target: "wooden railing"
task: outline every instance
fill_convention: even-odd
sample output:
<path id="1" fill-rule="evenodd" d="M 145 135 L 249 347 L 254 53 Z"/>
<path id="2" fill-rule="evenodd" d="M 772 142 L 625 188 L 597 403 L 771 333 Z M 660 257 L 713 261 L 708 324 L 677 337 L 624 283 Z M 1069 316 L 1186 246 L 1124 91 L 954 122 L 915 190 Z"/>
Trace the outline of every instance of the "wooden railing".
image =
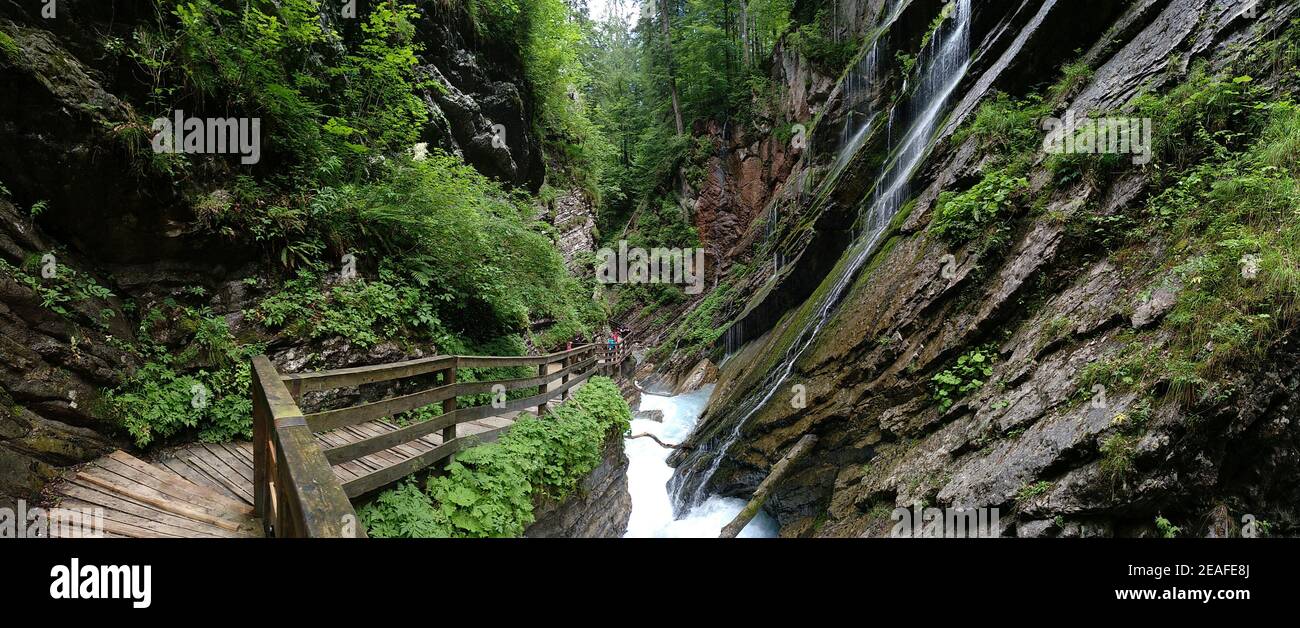
<path id="1" fill-rule="evenodd" d="M 536 407 L 538 417 L 546 413 L 550 401 L 567 399 L 570 390 L 597 372 L 615 377 L 631 350 L 624 342 L 612 349 L 606 344 L 596 343 L 542 356 L 437 356 L 387 364 L 280 376 L 266 356 L 254 357 L 252 385 L 255 465 L 255 508 L 271 535 L 282 537 L 320 537 L 365 536 L 349 500 L 398 480 L 472 446 L 497 438 L 508 426 L 458 438 L 457 425 Z M 304 415 L 299 408 L 303 393 L 370 384 L 430 374 L 436 375 L 436 387 L 354 406 Z M 313 435 L 388 417 L 440 402 L 443 410 L 437 417 L 345 444 L 324 447 Z M 397 463 L 341 483 L 331 467 L 411 442 L 441 430 L 441 444 Z M 458 368 L 538 366 L 538 376 L 494 381 L 457 382 Z M 457 397 L 491 392 L 494 400 L 487 405 L 459 407 Z M 538 394 L 507 401 L 500 396 L 503 392 L 537 387 Z"/>
<path id="2" fill-rule="evenodd" d="M 252 359 L 252 382 L 254 469 L 254 511 L 262 520 L 268 534 L 283 537 L 329 537 L 360 536 L 364 534 L 353 509 L 296 403 L 267 357 L 259 356 Z"/>

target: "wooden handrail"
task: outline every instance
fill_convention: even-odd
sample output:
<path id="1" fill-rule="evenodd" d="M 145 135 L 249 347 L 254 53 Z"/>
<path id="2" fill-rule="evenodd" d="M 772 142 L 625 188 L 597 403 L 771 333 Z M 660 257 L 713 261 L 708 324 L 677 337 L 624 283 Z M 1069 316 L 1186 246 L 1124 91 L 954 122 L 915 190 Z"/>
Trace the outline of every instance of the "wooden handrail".
<path id="1" fill-rule="evenodd" d="M 391 483 L 479 443 L 496 439 L 509 425 L 461 437 L 456 435 L 456 425 L 536 407 L 537 415 L 545 415 L 551 401 L 567 399 L 569 391 L 600 371 L 613 377 L 631 350 L 624 342 L 610 350 L 606 344 L 594 343 L 541 356 L 436 356 L 401 362 L 280 376 L 266 355 L 253 358 L 252 396 L 254 421 L 254 459 L 255 509 L 272 535 L 314 537 L 365 536 L 349 500 Z M 304 415 L 297 404 L 303 393 L 441 373 L 440 385 L 418 392 L 350 407 Z M 324 448 L 314 434 L 382 419 L 441 401 L 444 413 L 431 419 L 344 444 Z M 440 445 L 394 464 L 341 483 L 332 467 L 424 438 L 441 430 L 443 439 Z M 538 376 L 481 382 L 457 382 L 458 368 L 538 366 Z M 458 406 L 458 396 L 531 388 L 539 387 L 537 395 L 479 406 Z"/>
<path id="2" fill-rule="evenodd" d="M 559 371 L 552 376 L 510 380 L 475 382 L 460 382 L 441 386 L 414 393 L 350 407 L 320 412 L 307 415 L 306 419 L 313 432 L 326 431 L 398 414 L 426 406 L 455 397 L 491 391 L 493 386 L 500 385 L 507 391 L 541 385 L 557 379 L 567 371 Z"/>
<path id="3" fill-rule="evenodd" d="M 254 431 L 254 505 L 256 515 L 261 518 L 268 534 L 281 537 L 330 537 L 365 536 L 352 506 L 301 413 L 267 356 L 257 356 L 252 359 L 251 389 Z"/>
<path id="4" fill-rule="evenodd" d="M 536 356 L 485 356 L 453 355 L 435 356 L 387 364 L 345 368 L 282 376 L 283 380 L 295 394 L 385 381 L 438 372 L 454 364 L 461 368 L 488 367 L 533 366 L 557 362 L 567 357 L 587 352 L 598 346 L 596 342 L 560 352 Z"/>

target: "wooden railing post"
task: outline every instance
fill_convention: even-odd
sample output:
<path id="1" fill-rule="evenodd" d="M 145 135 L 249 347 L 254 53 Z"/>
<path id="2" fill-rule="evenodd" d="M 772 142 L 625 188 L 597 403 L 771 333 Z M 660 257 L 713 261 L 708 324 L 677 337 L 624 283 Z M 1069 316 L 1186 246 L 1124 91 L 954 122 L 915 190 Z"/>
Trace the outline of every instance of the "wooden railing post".
<path id="1" fill-rule="evenodd" d="M 449 368 L 443 371 L 443 385 L 454 385 L 457 383 L 459 358 L 454 358 Z M 457 438 L 457 428 L 455 422 L 442 430 L 442 442 L 446 443 Z M 453 395 L 443 402 L 443 414 L 454 412 L 457 408 L 457 397 Z"/>
<path id="2" fill-rule="evenodd" d="M 576 355 L 580 355 L 579 353 L 574 355 L 566 355 L 561 361 L 561 369 L 566 371 L 561 380 L 561 385 L 567 384 L 569 380 L 570 376 L 567 370 L 572 365 L 577 363 Z M 569 398 L 569 390 L 565 387 L 561 393 L 561 401 L 567 401 Z"/>
<path id="3" fill-rule="evenodd" d="M 545 378 L 550 373 L 550 363 L 544 362 L 538 366 L 538 377 Z M 549 408 L 547 401 L 543 400 L 537 407 L 537 416 L 540 418 L 546 414 Z M 543 381 L 540 387 L 539 394 L 543 394 L 549 391 L 551 387 L 549 381 Z"/>
<path id="4" fill-rule="evenodd" d="M 261 384 L 261 378 L 254 372 L 250 382 L 250 395 L 252 402 L 254 468 L 254 512 L 269 528 L 270 520 L 268 510 L 271 502 L 268 479 L 270 475 L 268 469 L 270 462 L 270 412 Z"/>
<path id="5" fill-rule="evenodd" d="M 255 509 L 270 532 L 279 537 L 324 537 L 365 536 L 354 510 L 304 417 L 270 360 L 264 355 L 251 358 L 253 411 L 255 434 L 254 459 Z"/>

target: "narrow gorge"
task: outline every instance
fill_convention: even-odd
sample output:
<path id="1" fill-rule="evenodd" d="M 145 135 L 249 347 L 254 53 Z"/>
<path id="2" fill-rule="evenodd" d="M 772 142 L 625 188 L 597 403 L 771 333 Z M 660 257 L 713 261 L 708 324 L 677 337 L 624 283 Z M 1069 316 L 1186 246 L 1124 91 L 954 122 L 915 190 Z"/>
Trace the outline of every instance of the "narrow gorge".
<path id="1" fill-rule="evenodd" d="M 0 508 L 91 499 L 79 483 L 108 458 L 162 466 L 200 451 L 199 481 L 234 455 L 216 487 L 260 517 L 263 458 L 249 452 L 263 445 L 255 417 L 268 399 L 260 357 L 304 425 L 339 505 L 369 537 L 716 537 L 736 516 L 753 516 L 740 537 L 892 537 L 907 512 L 993 510 L 996 527 L 982 537 L 1296 536 L 1300 492 L 1300 184 L 1300 0 L 556 0 L 0 0 Z M 140 511 L 165 507 L 134 502 L 113 530 L 152 534 Z M 292 526 L 261 521 L 267 534 L 287 535 Z"/>

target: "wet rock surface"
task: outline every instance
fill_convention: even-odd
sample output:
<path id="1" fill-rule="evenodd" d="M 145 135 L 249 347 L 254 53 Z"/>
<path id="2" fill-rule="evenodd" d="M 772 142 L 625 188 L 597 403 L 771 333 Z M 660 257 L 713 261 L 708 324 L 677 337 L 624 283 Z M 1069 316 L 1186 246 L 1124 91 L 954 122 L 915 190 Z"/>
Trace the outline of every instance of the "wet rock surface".
<path id="1" fill-rule="evenodd" d="M 820 295 L 804 273 L 780 276 L 774 285 L 754 290 L 749 305 L 797 293 L 788 310 L 754 317 L 722 369 L 712 403 L 689 441 L 695 453 L 673 453 L 674 484 L 700 482 L 710 464 L 718 467 L 705 488 L 710 493 L 746 497 L 780 456 L 803 434 L 818 434 L 818 448 L 778 487 L 767 505 L 787 536 L 887 536 L 890 510 L 919 502 L 942 507 L 999 507 L 1006 534 L 1032 538 L 1149 535 L 1156 514 L 1178 512 L 1187 520 L 1215 522 L 1201 534 L 1224 528 L 1221 506 L 1285 512 L 1300 494 L 1294 478 L 1295 406 L 1294 330 L 1268 347 L 1263 372 L 1225 373 L 1212 396 L 1189 403 L 1161 403 L 1151 408 L 1146 429 L 1133 443 L 1132 472 L 1121 477 L 1103 464 L 1103 446 L 1139 408 L 1136 393 L 1087 386 L 1086 368 L 1121 355 L 1135 330 L 1148 330 L 1147 342 L 1158 349 L 1170 340 L 1158 328 L 1183 286 L 1157 270 L 1167 244 L 1156 238 L 1121 263 L 1098 257 L 1066 226 L 1077 212 L 1113 216 L 1145 203 L 1147 172 L 1069 186 L 1053 194 L 1045 211 L 1018 224 L 1004 252 L 952 249 L 925 233 L 940 191 L 965 189 L 978 180 L 984 166 L 980 150 L 942 140 L 913 179 L 916 203 L 852 285 L 814 343 L 794 363 L 779 390 L 770 388 Z M 942 137 L 961 125 L 992 87 L 1021 94 L 1046 77 L 1028 67 L 1057 68 L 1076 59 L 1080 47 L 1098 70 L 1059 106 L 1103 112 L 1120 108 L 1144 88 L 1177 80 L 1198 59 L 1217 66 L 1297 11 L 1289 5 L 1249 23 L 1227 14 L 1226 3 L 1210 0 L 1122 3 L 1024 2 L 1015 8 L 986 5 L 976 10 L 974 70 L 959 88 Z M 930 377 L 976 346 L 991 346 L 998 359 L 987 385 L 942 411 L 932 398 Z M 789 205 L 814 230 L 842 228 L 833 203 Z M 860 177 L 847 171 L 829 199 L 867 196 Z M 1046 41 L 1073 19 L 1079 25 L 1068 47 Z M 1036 188 L 1049 178 L 1038 163 L 1029 178 Z M 788 241 L 815 243 L 817 236 L 799 232 Z M 769 399 L 751 412 L 751 401 L 766 395 Z M 738 428 L 740 436 L 727 448 L 727 435 Z M 804 406 L 791 402 L 802 385 Z"/>
<path id="2" fill-rule="evenodd" d="M 613 434 L 607 441 L 602 462 L 580 485 L 574 494 L 567 497 L 561 504 L 548 499 L 535 506 L 536 521 L 525 530 L 525 536 L 533 538 L 617 538 L 625 534 L 631 514 L 632 502 L 628 488 L 627 473 L 629 462 L 623 451 L 622 434 Z"/>

